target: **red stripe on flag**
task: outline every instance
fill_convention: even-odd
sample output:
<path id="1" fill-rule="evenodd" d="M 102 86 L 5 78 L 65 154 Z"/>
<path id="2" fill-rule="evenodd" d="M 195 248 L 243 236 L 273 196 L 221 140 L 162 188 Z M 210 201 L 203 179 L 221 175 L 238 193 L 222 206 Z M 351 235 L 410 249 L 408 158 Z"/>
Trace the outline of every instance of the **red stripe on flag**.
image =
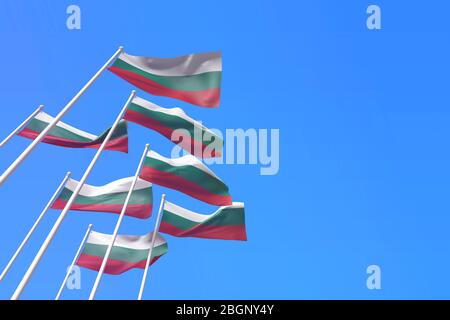
<path id="1" fill-rule="evenodd" d="M 203 238 L 212 239 L 233 240 L 237 240 L 246 241 L 247 239 L 245 225 L 220 226 L 206 225 L 201 224 L 189 229 L 185 230 L 180 229 L 173 225 L 162 221 L 160 225 L 159 232 L 166 233 L 174 236 L 181 237 L 188 237 Z"/>
<path id="2" fill-rule="evenodd" d="M 83 211 L 104 212 L 120 214 L 124 204 L 79 204 L 75 203 L 71 206 L 70 210 L 79 211 Z M 149 218 L 151 216 L 152 208 L 152 204 L 144 204 L 146 205 L 138 204 L 129 204 L 126 211 L 126 215 L 132 217 L 143 219 Z M 50 208 L 62 210 L 68 202 L 61 199 L 57 199 Z"/>
<path id="3" fill-rule="evenodd" d="M 127 262 L 115 260 L 108 259 L 104 272 L 108 274 L 117 275 L 121 274 L 133 268 L 145 269 L 146 259 L 138 262 Z M 76 264 L 81 267 L 82 267 L 97 271 L 99 270 L 103 260 L 103 257 L 101 257 L 85 254 L 81 254 Z M 161 257 L 159 256 L 152 258 L 151 265 Z"/>
<path id="4" fill-rule="evenodd" d="M 54 145 L 71 148 L 89 148 L 98 149 L 101 145 L 103 141 L 97 142 L 98 141 L 90 142 L 81 142 L 63 138 L 46 135 L 42 141 L 42 142 Z M 128 153 L 128 136 L 124 136 L 109 141 L 104 149 Z M 41 133 L 26 128 L 21 131 L 17 135 L 33 140 Z"/>

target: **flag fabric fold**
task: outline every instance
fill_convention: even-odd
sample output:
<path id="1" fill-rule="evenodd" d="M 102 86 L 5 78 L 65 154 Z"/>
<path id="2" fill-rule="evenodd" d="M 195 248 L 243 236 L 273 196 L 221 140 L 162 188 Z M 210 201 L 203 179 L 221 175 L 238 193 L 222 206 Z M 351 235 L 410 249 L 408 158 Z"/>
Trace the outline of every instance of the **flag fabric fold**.
<path id="1" fill-rule="evenodd" d="M 136 268 L 144 269 L 145 267 L 151 245 L 153 232 L 142 236 L 126 235 L 117 235 L 105 268 L 105 273 L 115 275 L 121 274 L 131 269 Z M 92 231 L 88 238 L 81 254 L 76 263 L 78 266 L 98 271 L 99 270 L 108 247 L 112 239 L 112 235 Z M 151 261 L 150 265 L 155 262 L 168 251 L 168 246 L 166 241 L 161 235 L 157 234 L 152 252 Z"/>
<path id="2" fill-rule="evenodd" d="M 166 201 L 164 204 L 163 215 L 161 222 L 159 232 L 166 233 L 178 237 L 189 237 L 215 239 L 232 240 L 238 240 L 245 241 L 247 240 L 245 224 L 245 218 L 244 203 L 236 202 L 229 206 L 223 206 L 210 215 L 205 215 L 196 213 Z"/>
<path id="3" fill-rule="evenodd" d="M 125 202 L 126 197 L 132 184 L 134 177 L 129 177 L 114 181 L 103 186 L 95 186 L 84 184 L 70 209 L 72 210 L 81 211 L 108 212 L 120 214 Z M 152 183 L 139 178 L 132 193 L 125 215 L 141 219 L 145 219 L 151 216 L 153 200 L 152 189 Z M 72 195 L 79 182 L 73 179 L 69 179 L 61 193 L 52 205 L 52 209 L 63 209 Z"/>
<path id="4" fill-rule="evenodd" d="M 220 92 L 222 68 L 222 60 L 220 52 L 192 54 L 173 58 L 153 58 L 138 56 L 134 56 L 123 53 L 117 58 L 109 70 L 120 77 L 139 88 L 151 94 L 161 96 L 165 96 L 185 101 L 192 104 L 204 107 L 218 107 L 220 102 Z"/>
<path id="5" fill-rule="evenodd" d="M 61 121 L 59 121 L 48 133 L 41 142 L 49 144 L 71 148 L 91 148 L 98 149 L 105 139 L 110 129 L 107 130 L 99 136 L 94 135 L 78 129 L 67 124 Z M 34 140 L 48 125 L 55 118 L 42 111 L 36 115 L 25 128 L 18 133 L 19 136 Z M 123 120 L 119 122 L 119 123 L 107 144 L 105 149 L 127 153 L 128 151 L 128 137 L 127 122 Z"/>
<path id="6" fill-rule="evenodd" d="M 135 97 L 130 104 L 125 114 L 124 119 L 141 125 L 147 128 L 154 130 L 158 132 L 168 139 L 176 143 L 186 151 L 200 158 L 204 158 L 217 157 L 221 156 L 223 147 L 223 140 L 216 134 L 204 126 L 198 121 L 191 118 L 180 108 L 163 108 L 139 97 Z M 173 134 L 177 129 L 176 136 Z"/>
<path id="7" fill-rule="evenodd" d="M 228 187 L 208 168 L 199 160 L 195 157 L 191 155 L 186 155 L 182 157 L 172 159 L 166 158 L 151 150 L 147 154 L 140 177 L 143 179 L 159 185 L 179 191 L 197 199 L 213 205 L 223 206 L 232 204 L 232 198 L 228 191 Z"/>

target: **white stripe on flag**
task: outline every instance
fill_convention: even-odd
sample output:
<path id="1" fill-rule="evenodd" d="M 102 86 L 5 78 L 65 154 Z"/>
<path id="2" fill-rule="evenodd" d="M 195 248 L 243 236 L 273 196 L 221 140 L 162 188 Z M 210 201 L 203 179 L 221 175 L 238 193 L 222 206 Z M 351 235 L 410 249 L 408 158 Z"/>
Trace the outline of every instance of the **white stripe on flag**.
<path id="1" fill-rule="evenodd" d="M 193 54 L 172 58 L 154 58 L 150 57 L 134 56 L 123 53 L 119 56 L 119 59 L 135 67 L 152 74 L 163 76 L 186 76 L 199 74 L 207 72 L 222 72 L 222 65 L 221 52 L 212 52 L 210 53 L 205 53 Z"/>
<path id="2" fill-rule="evenodd" d="M 124 178 L 114 181 L 103 186 L 95 186 L 84 184 L 78 195 L 92 197 L 107 194 L 123 192 L 128 192 L 131 186 L 134 177 L 127 177 L 129 178 Z M 153 185 L 149 182 L 139 178 L 134 189 L 134 190 L 138 190 L 148 188 Z M 74 191 L 77 185 L 78 185 L 78 181 L 70 178 L 66 185 L 69 190 Z"/>
<path id="3" fill-rule="evenodd" d="M 152 236 L 153 232 L 151 232 L 143 236 L 127 235 L 118 235 L 114 243 L 114 247 L 121 247 L 138 250 L 147 249 L 151 247 Z M 112 239 L 112 235 L 92 231 L 86 243 L 101 245 L 109 245 Z M 154 247 L 157 247 L 166 243 L 165 239 L 161 235 L 157 234 Z"/>
<path id="4" fill-rule="evenodd" d="M 67 124 L 61 121 L 59 121 L 56 126 L 61 128 L 72 132 L 87 139 L 94 140 L 98 138 L 98 136 L 92 134 L 81 130 Z M 35 119 L 48 123 L 50 123 L 55 118 L 42 111 L 40 113 L 36 115 Z"/>

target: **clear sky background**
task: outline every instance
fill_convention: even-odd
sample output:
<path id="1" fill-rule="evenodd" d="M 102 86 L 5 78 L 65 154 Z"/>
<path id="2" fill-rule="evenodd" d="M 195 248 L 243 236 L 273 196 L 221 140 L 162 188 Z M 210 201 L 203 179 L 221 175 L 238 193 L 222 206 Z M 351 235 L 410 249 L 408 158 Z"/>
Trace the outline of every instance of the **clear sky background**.
<path id="1" fill-rule="evenodd" d="M 448 19 L 449 1 L 194 1 L 31 1 L 3 0 L 0 5 L 0 86 L 1 116 L 0 137 L 4 137 L 42 102 L 48 113 L 55 115 L 121 44 L 130 55 L 170 57 L 195 52 L 223 50 L 222 102 L 219 109 L 205 109 L 172 99 L 137 93 L 164 107 L 181 107 L 192 117 L 213 128 L 280 128 L 280 172 L 274 176 L 260 176 L 258 165 L 216 165 L 211 167 L 229 186 L 235 201 L 245 201 L 249 242 L 175 238 L 167 235 L 170 251 L 151 268 L 145 299 L 309 299 L 450 298 L 450 256 L 449 151 L 450 119 L 448 85 L 450 47 Z M 68 169 L 79 180 L 96 151 L 64 148 L 42 144 L 1 188 L 0 264 L 3 268 Z M 89 222 L 100 232 L 112 232 L 118 215 L 105 213 L 71 212 L 24 292 L 23 299 L 53 299 Z M 64 118 L 65 122 L 97 134 L 110 126 L 133 87 L 107 71 Z M 105 152 L 87 182 L 98 186 L 133 174 L 145 143 L 160 153 L 168 156 L 173 145 L 159 134 L 130 123 L 130 153 Z M 51 210 L 7 277 L 0 284 L 0 298 L 9 299 L 59 212 Z M 136 269 L 119 276 L 104 276 L 97 295 L 98 299 L 135 299 L 143 270 Z M 165 191 L 169 200 L 197 212 L 212 212 L 215 208 L 176 192 L 154 186 L 155 203 Z M 4 170 L 31 141 L 16 136 L 0 153 L 0 170 Z M 87 299 L 97 272 L 82 270 L 82 290 L 65 290 L 64 299 Z M 152 229 L 156 214 L 149 220 L 125 219 L 120 233 L 143 234 Z M 366 28 L 366 7 L 374 2 L 382 9 L 382 31 L 371 31 Z M 366 289 L 366 267 L 373 264 L 382 267 L 382 290 Z M 66 7 L 72 3 L 81 6 L 82 30 L 66 29 Z"/>

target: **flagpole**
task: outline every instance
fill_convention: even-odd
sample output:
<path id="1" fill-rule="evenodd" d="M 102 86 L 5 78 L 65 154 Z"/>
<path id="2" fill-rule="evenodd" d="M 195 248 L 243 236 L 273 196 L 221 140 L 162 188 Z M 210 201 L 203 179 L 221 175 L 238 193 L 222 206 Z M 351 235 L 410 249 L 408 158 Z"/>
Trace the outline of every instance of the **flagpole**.
<path id="1" fill-rule="evenodd" d="M 141 283 L 140 289 L 137 300 L 142 300 L 143 293 L 148 273 L 148 270 L 151 263 L 151 258 L 154 245 L 157 233 L 158 233 L 160 221 L 165 202 L 165 197 L 167 196 L 163 193 L 162 197 L 158 214 L 152 238 L 151 244 L 147 258 L 144 272 L 143 277 Z"/>
<path id="2" fill-rule="evenodd" d="M 3 173 L 0 177 L 0 186 L 4 185 L 3 184 L 8 178 L 43 139 L 48 133 L 73 106 L 85 92 L 97 79 L 107 68 L 114 60 L 118 55 L 122 53 L 124 47 L 120 47 L 114 54 L 97 72 L 86 84 L 68 103 L 50 123 L 46 127 L 16 159 Z"/>
<path id="3" fill-rule="evenodd" d="M 70 208 L 90 174 L 101 154 L 105 148 L 115 130 L 119 122 L 122 118 L 132 100 L 135 96 L 136 92 L 133 90 L 131 94 L 117 117 L 115 121 L 94 157 L 86 170 L 84 174 L 65 206 L 44 242 L 41 246 L 38 252 L 11 298 L 11 300 L 17 300 L 20 296 L 41 259 L 46 250 L 53 239 L 61 224 L 70 209 Z"/>
<path id="4" fill-rule="evenodd" d="M 112 237 L 111 241 L 108 246 L 106 252 L 99 270 L 94 284 L 89 297 L 89 301 L 94 299 L 100 282 L 103 274 L 110 254 L 115 241 L 118 234 L 119 229 L 123 219 L 130 200 L 133 191 L 138 180 L 140 174 L 149 149 L 149 144 L 146 144 L 141 158 L 138 166 L 133 180 L 127 195 L 123 206 L 115 227 Z"/>
<path id="5" fill-rule="evenodd" d="M 32 119 L 40 112 L 41 112 L 44 107 L 44 105 L 40 105 L 36 110 L 13 131 L 0 143 L 0 148 L 4 146 L 8 141 L 20 131 L 27 126 Z"/>
<path id="6" fill-rule="evenodd" d="M 2 272 L 0 276 L 0 280 L 1 282 L 8 272 L 18 256 L 36 229 L 47 212 L 53 203 L 59 195 L 65 186 L 67 181 L 70 177 L 71 173 L 68 171 L 65 177 L 51 198 L 31 228 L 8 263 Z"/>
<path id="7" fill-rule="evenodd" d="M 55 298 L 55 300 L 59 300 L 60 297 L 65 287 L 67 281 L 72 271 L 73 267 L 77 261 L 80 255 L 91 232 L 92 226 L 94 225 L 90 224 L 81 242 L 77 252 L 76 253 L 70 266 L 67 270 L 66 275 Z"/>

